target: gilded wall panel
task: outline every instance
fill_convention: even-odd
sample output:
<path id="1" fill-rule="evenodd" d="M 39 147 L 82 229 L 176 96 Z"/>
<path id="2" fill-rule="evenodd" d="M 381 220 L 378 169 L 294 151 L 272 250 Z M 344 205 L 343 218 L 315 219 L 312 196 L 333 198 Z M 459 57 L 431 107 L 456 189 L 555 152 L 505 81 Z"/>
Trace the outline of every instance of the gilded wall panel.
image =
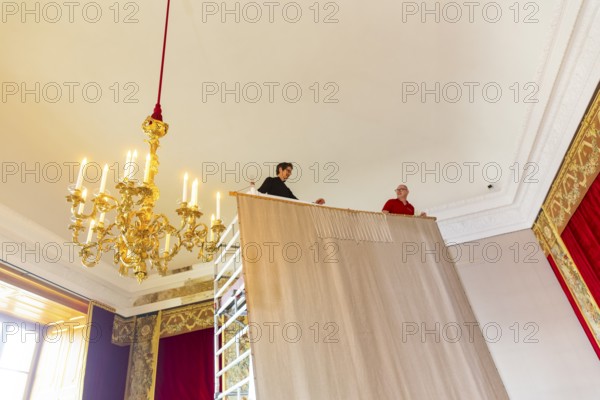
<path id="1" fill-rule="evenodd" d="M 600 312 L 597 304 L 560 236 L 600 171 L 600 152 L 599 143 L 600 121 L 600 90 L 596 96 L 585 115 L 544 203 L 541 211 L 533 227 L 535 233 L 546 255 L 551 255 L 558 269 L 586 323 L 596 343 L 600 345 Z"/>
<path id="2" fill-rule="evenodd" d="M 600 122 L 600 96 L 596 96 L 581 124 L 575 137 L 567 153 L 555 180 L 551 187 L 543 207 L 560 234 L 564 229 L 600 170 L 599 164 L 600 154 L 599 142 Z"/>
<path id="3" fill-rule="evenodd" d="M 112 343 L 117 345 L 122 346 L 130 345 L 133 341 L 134 335 L 135 321 L 135 317 L 129 318 L 125 318 L 118 315 L 115 315 L 111 340 Z"/>
<path id="4" fill-rule="evenodd" d="M 560 240 L 551 249 L 552 257 L 556 264 L 573 297 L 591 332 L 597 344 L 600 345 L 600 311 L 595 300 L 591 295 L 585 282 L 581 276 L 570 255 Z"/>
<path id="5" fill-rule="evenodd" d="M 159 340 L 161 313 L 160 311 L 156 314 L 133 318 L 135 322 L 134 328 L 133 339 L 131 345 L 125 399 L 130 400 L 150 400 L 154 399 L 154 394 Z"/>
<path id="6" fill-rule="evenodd" d="M 212 299 L 211 301 L 200 303 L 163 311 L 160 333 L 160 337 L 167 337 L 186 333 L 214 327 L 214 307 Z"/>
<path id="7" fill-rule="evenodd" d="M 116 315 L 114 321 L 112 335 L 112 343 L 121 346 L 131 345 L 125 400 L 150 400 L 154 398 L 155 381 L 158 357 L 159 342 L 162 338 L 214 327 L 214 309 L 213 302 L 211 301 L 176 308 L 159 312 L 155 314 L 126 318 Z"/>

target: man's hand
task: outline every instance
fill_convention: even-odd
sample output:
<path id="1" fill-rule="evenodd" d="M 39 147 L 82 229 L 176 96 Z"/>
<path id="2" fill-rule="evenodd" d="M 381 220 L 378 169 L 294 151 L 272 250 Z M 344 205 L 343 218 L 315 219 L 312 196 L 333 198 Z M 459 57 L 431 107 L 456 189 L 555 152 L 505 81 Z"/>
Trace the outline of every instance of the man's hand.
<path id="1" fill-rule="evenodd" d="M 317 199 L 314 203 L 320 205 L 321 205 L 325 204 L 325 200 L 322 198 Z"/>
<path id="2" fill-rule="evenodd" d="M 419 216 L 424 217 L 428 216 L 427 215 L 425 212 L 421 212 Z"/>

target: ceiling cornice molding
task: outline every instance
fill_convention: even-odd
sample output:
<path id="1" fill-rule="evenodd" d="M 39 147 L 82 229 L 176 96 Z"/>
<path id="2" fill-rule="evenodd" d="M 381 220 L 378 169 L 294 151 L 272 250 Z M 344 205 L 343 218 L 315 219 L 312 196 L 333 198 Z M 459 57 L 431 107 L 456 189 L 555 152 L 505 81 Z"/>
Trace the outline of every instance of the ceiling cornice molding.
<path id="1" fill-rule="evenodd" d="M 526 161 L 533 163 L 538 167 L 537 182 L 533 183 L 520 182 L 503 189 L 502 194 L 494 194 L 429 210 L 429 214 L 437 216 L 443 237 L 449 243 L 461 243 L 485 238 L 531 227 L 536 217 L 586 109 L 600 79 L 600 2 L 585 1 L 576 14 L 577 20 L 567 43 L 561 44 L 553 40 L 555 47 L 548 55 L 547 62 L 556 65 L 547 68 L 542 80 L 542 84 L 551 84 L 552 90 L 548 92 L 549 101 L 536 104 L 529 117 L 523 143 L 532 142 L 532 146 L 524 146 L 516 159 L 523 165 Z M 571 29 L 569 24 L 564 21 L 555 25 L 561 29 Z M 563 14 L 561 18 L 573 17 L 573 8 L 570 13 Z M 561 61 L 557 58 L 557 54 L 564 54 Z M 556 73 L 556 78 L 554 82 L 549 81 Z M 545 108 L 539 105 L 546 104 Z"/>

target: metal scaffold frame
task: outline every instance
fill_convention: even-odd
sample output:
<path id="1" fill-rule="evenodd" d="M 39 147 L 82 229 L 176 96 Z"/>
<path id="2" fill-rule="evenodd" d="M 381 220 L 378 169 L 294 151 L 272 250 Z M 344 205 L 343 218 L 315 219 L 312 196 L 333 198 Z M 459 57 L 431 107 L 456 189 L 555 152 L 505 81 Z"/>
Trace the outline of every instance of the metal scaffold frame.
<path id="1" fill-rule="evenodd" d="M 255 399 L 252 373 L 250 345 L 248 339 L 248 323 L 245 292 L 245 287 L 242 274 L 242 261 L 241 248 L 239 240 L 238 217 L 236 216 L 223 234 L 217 246 L 221 249 L 214 263 L 214 341 L 215 399 L 226 399 L 251 400 Z"/>

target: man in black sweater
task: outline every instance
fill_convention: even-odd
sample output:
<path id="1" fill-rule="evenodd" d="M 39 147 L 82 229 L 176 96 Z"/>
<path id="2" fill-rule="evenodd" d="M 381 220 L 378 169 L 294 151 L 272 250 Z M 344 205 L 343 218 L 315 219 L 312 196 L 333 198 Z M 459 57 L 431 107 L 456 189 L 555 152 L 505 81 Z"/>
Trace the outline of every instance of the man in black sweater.
<path id="1" fill-rule="evenodd" d="M 261 193 L 293 199 L 297 199 L 285 183 L 292 173 L 293 167 L 292 163 L 287 162 L 283 162 L 277 165 L 277 177 L 267 177 L 258 190 Z M 320 198 L 315 201 L 316 204 L 325 204 L 325 199 Z"/>

